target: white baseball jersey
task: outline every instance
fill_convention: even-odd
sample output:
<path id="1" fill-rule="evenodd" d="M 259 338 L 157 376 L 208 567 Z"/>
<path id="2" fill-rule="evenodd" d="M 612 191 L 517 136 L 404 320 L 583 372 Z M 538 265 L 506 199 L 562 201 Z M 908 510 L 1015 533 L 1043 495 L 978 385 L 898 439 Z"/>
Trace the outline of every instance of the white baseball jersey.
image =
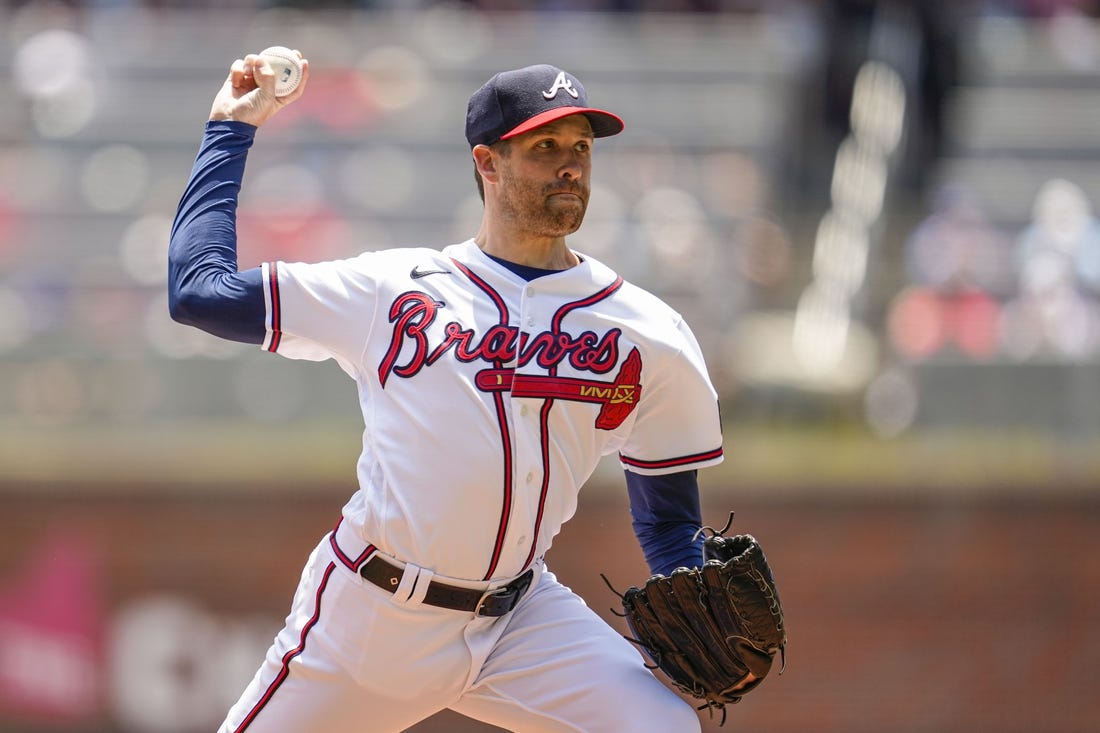
<path id="1" fill-rule="evenodd" d="M 646 475 L 707 467 L 722 461 L 722 439 L 716 396 L 694 336 L 677 312 L 587 255 L 578 266 L 527 282 L 484 254 L 471 239 L 439 250 L 420 248 L 365 253 L 349 260 L 313 264 L 276 262 L 263 265 L 267 314 L 265 349 L 294 359 L 335 359 L 356 382 L 364 421 L 363 448 L 358 463 L 359 489 L 344 508 L 344 521 L 366 542 L 395 557 L 453 578 L 484 580 L 516 577 L 546 552 L 562 526 L 575 512 L 578 492 L 603 456 L 617 451 L 624 468 Z"/>

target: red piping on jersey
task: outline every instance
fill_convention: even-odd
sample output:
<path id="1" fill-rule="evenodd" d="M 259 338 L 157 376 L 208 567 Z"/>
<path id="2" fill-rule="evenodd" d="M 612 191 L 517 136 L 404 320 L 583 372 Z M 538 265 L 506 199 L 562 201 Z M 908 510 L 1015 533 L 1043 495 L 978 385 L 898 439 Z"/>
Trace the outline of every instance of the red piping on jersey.
<path id="1" fill-rule="evenodd" d="M 513 465 L 511 436 L 509 431 L 502 393 L 495 393 L 493 397 L 497 415 L 498 425 L 502 440 L 502 453 L 504 460 L 503 478 L 504 482 L 501 512 L 497 536 L 495 541 L 490 564 L 482 580 L 488 580 L 493 577 L 502 554 L 504 538 L 512 508 L 513 490 Z"/>
<path id="2" fill-rule="evenodd" d="M 635 459 L 620 454 L 620 459 L 623 464 L 645 469 L 671 468 L 714 459 L 723 456 L 723 449 L 720 447 L 710 451 L 680 457 L 651 461 Z"/>
<path id="3" fill-rule="evenodd" d="M 336 526 L 330 534 L 329 539 L 330 545 L 334 553 L 341 562 L 341 563 L 357 574 L 363 564 L 377 549 L 373 544 L 368 544 L 358 557 L 353 559 L 346 555 L 339 546 L 336 540 L 337 531 L 343 521 L 343 517 L 341 517 Z"/>
<path id="4" fill-rule="evenodd" d="M 607 298 L 619 289 L 623 283 L 623 277 L 617 277 L 615 281 L 605 288 L 597 292 L 586 298 L 563 305 L 557 312 L 552 321 L 552 331 L 557 334 L 561 329 L 561 323 L 564 318 L 569 312 L 578 308 L 587 307 Z"/>
<path id="5" fill-rule="evenodd" d="M 505 408 L 503 392 L 495 392 L 493 397 L 502 444 L 502 454 L 504 467 L 502 504 L 498 530 L 488 568 L 482 579 L 487 580 L 491 579 L 496 571 L 503 549 L 504 540 L 512 509 L 513 493 L 513 463 L 511 438 Z M 460 262 L 452 259 L 454 265 L 493 301 L 500 317 L 500 324 L 506 327 L 509 323 L 508 310 L 503 298 L 485 281 Z M 495 359 L 494 364 L 498 369 L 504 367 L 503 359 Z"/>
<path id="6" fill-rule="evenodd" d="M 554 399 L 546 399 L 540 413 L 540 434 L 541 456 L 543 471 L 538 508 L 529 553 L 521 570 L 525 571 L 533 561 L 545 508 L 546 499 L 548 495 L 550 476 L 549 441 L 548 437 L 549 429 L 548 422 L 551 409 L 554 403 Z"/>
<path id="7" fill-rule="evenodd" d="M 234 733 L 242 733 L 251 724 L 289 675 L 289 666 L 293 659 L 304 651 L 308 634 L 319 619 L 321 611 L 321 599 L 331 575 L 336 567 L 336 563 L 330 563 L 325 571 L 315 595 L 315 609 L 313 615 L 302 628 L 300 636 L 300 641 L 297 647 L 287 652 L 283 657 L 280 671 L 257 703 L 249 712 L 238 727 L 234 729 Z"/>
<path id="8" fill-rule="evenodd" d="M 272 261 L 269 265 L 269 286 L 271 297 L 272 310 L 271 319 L 272 320 L 271 327 L 272 334 L 270 343 L 268 347 L 268 352 L 276 352 L 281 341 L 281 310 L 280 295 L 277 271 L 277 263 Z"/>
<path id="9" fill-rule="evenodd" d="M 537 512 L 529 552 L 522 569 L 526 570 L 533 560 L 538 541 L 544 515 L 550 480 L 549 414 L 554 403 L 553 397 L 545 401 L 540 414 L 540 442 L 543 473 Z M 618 276 L 615 281 L 603 289 L 585 298 L 563 305 L 555 314 L 551 322 L 551 329 L 554 334 L 561 333 L 563 320 L 568 313 L 576 309 L 590 306 L 611 296 L 623 285 L 623 279 Z M 557 380 L 557 365 L 548 370 L 550 379 Z M 522 379 L 521 374 L 515 379 Z"/>

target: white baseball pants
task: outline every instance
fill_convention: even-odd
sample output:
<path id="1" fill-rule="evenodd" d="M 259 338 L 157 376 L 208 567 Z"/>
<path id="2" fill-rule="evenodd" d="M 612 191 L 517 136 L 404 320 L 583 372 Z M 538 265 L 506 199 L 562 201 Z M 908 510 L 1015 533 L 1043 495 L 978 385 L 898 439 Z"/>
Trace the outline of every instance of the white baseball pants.
<path id="1" fill-rule="evenodd" d="M 541 565 L 529 591 L 512 612 L 498 618 L 476 617 L 469 613 L 423 605 L 400 589 L 416 583 L 402 581 L 396 594 L 389 593 L 364 580 L 338 556 L 327 536 L 311 554 L 293 601 L 291 612 L 257 673 L 223 723 L 219 733 L 398 733 L 446 707 L 510 731 L 529 733 L 699 733 L 698 713 L 646 670 L 640 653 Z M 361 550 L 337 545 L 346 559 Z"/>

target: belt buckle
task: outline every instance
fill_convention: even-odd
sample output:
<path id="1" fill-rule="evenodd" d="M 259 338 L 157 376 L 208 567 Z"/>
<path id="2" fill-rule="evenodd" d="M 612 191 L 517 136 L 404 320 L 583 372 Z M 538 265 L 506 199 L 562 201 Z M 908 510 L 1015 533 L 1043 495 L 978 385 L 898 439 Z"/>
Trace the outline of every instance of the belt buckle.
<path id="1" fill-rule="evenodd" d="M 474 610 L 474 616 L 481 616 L 483 607 L 487 600 L 492 597 L 508 595 L 511 591 L 510 586 L 504 586 L 494 589 L 488 590 L 482 594 Z"/>
<path id="2" fill-rule="evenodd" d="M 533 577 L 533 570 L 530 569 L 507 585 L 494 589 L 488 590 L 482 594 L 474 610 L 474 616 L 481 616 L 484 605 L 489 598 L 494 597 L 512 595 L 515 601 L 504 613 L 510 612 L 515 606 L 531 584 Z"/>

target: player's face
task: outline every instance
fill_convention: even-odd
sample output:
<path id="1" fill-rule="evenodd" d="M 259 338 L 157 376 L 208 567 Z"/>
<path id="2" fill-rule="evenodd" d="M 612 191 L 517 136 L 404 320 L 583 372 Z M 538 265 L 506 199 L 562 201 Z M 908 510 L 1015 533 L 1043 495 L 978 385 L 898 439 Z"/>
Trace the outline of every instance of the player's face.
<path id="1" fill-rule="evenodd" d="M 538 236 L 561 237 L 576 231 L 583 220 L 590 194 L 591 156 L 593 137 L 591 126 L 585 115 L 575 114 L 560 119 L 511 139 L 509 150 L 500 160 L 499 208 L 502 215 L 525 230 Z"/>

